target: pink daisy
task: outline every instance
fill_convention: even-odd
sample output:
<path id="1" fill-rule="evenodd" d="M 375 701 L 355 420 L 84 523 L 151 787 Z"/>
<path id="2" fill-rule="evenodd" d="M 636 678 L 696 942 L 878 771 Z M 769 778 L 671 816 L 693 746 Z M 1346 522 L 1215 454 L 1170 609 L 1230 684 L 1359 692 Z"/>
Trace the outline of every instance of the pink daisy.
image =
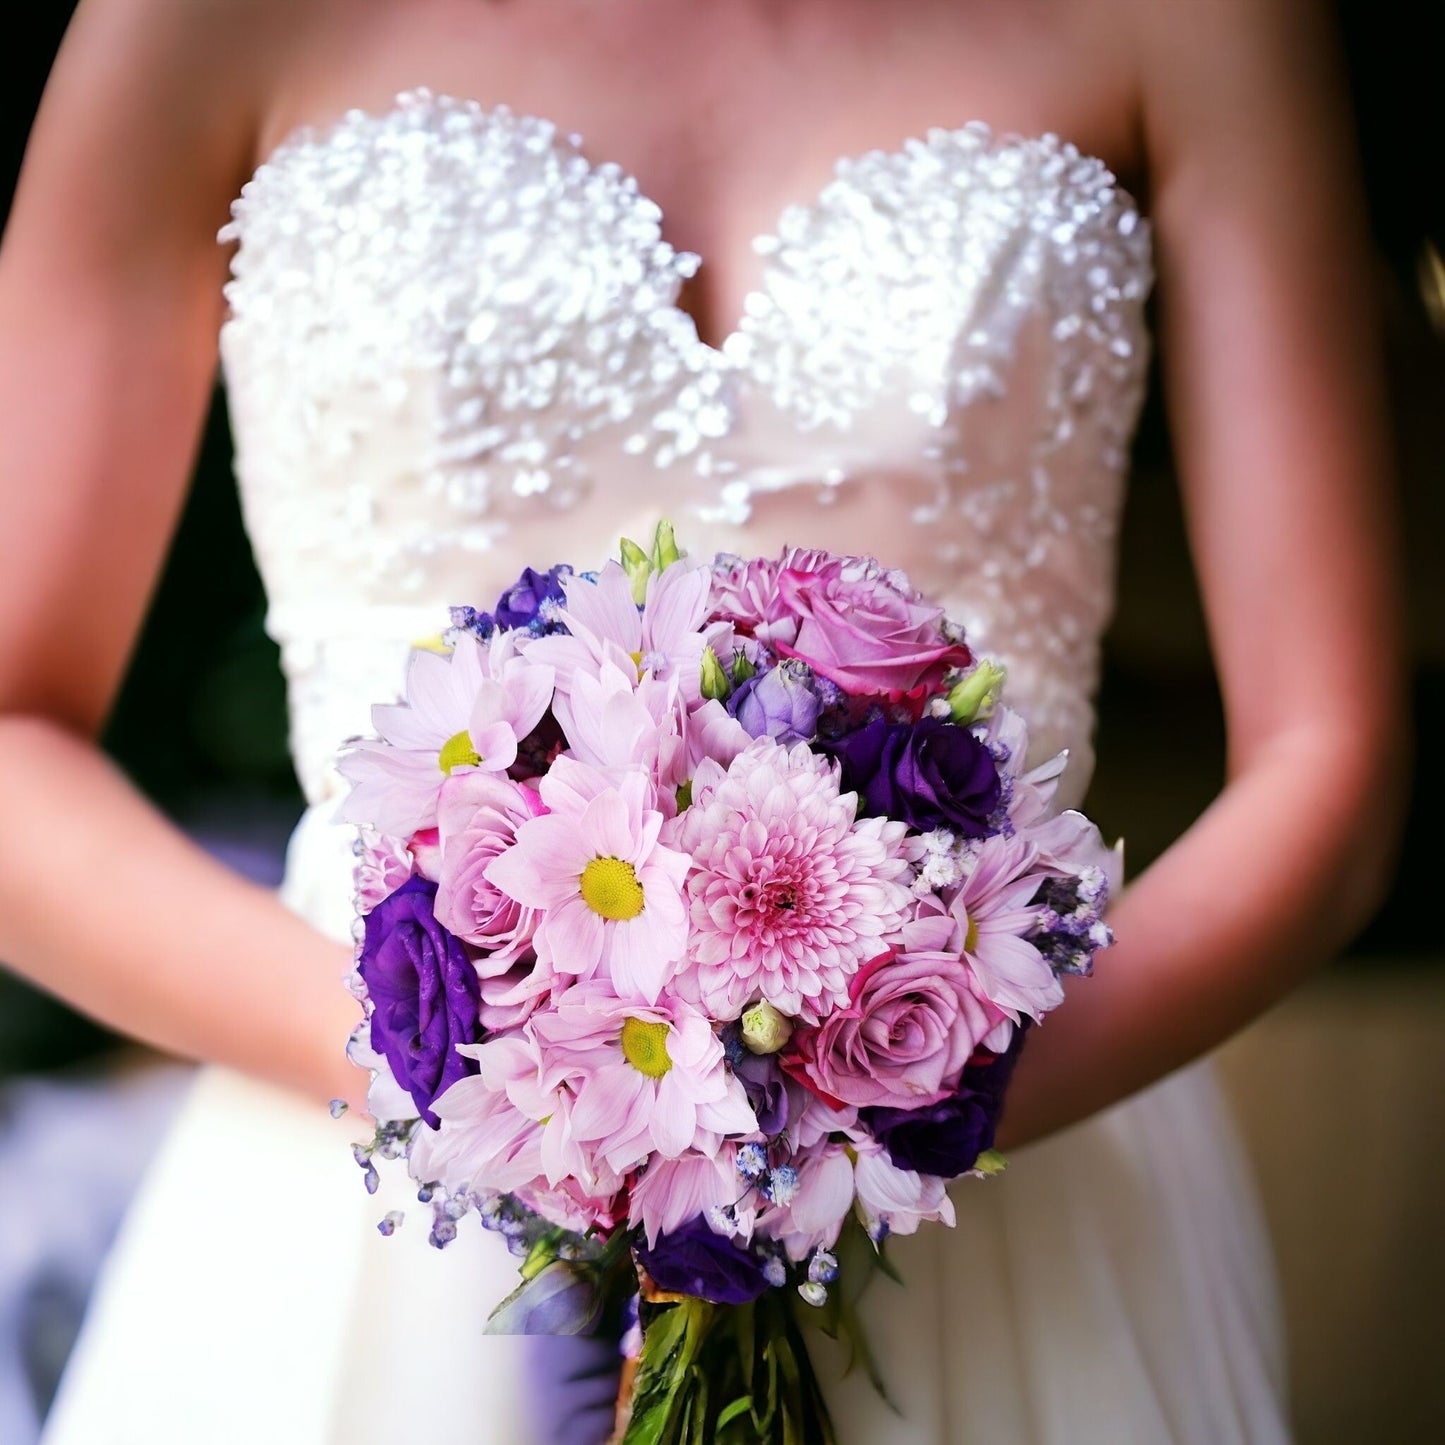
<path id="1" fill-rule="evenodd" d="M 687 888 L 692 928 L 687 944 L 692 967 L 676 986 L 717 1019 L 733 1019 L 761 998 L 783 1013 L 814 1023 L 828 1010 L 849 1004 L 849 980 L 862 965 L 881 951 L 879 940 L 898 929 L 910 904 L 910 866 L 904 854 L 906 825 L 880 817 L 856 819 L 857 795 L 839 793 L 836 764 L 800 744 L 790 748 L 760 737 L 733 761 L 724 775 L 702 788 L 675 828 L 676 841 L 692 856 Z"/>
<path id="2" fill-rule="evenodd" d="M 1032 902 L 1043 880 L 1054 871 L 1040 861 L 1038 848 L 1022 835 L 1007 837 L 1000 834 L 984 839 L 973 858 L 971 870 L 946 905 L 956 924 L 952 943 L 972 967 L 980 992 L 1016 1023 L 1023 1013 L 1037 1020 L 1064 1000 L 1062 983 L 1037 947 L 1024 936 L 1035 928 L 1040 918 L 1040 908 Z M 927 899 L 920 906 L 920 917 L 929 909 Z"/>
<path id="3" fill-rule="evenodd" d="M 410 655 L 404 703 L 373 706 L 371 717 L 379 738 L 356 740 L 338 762 L 338 769 L 354 786 L 335 814 L 339 822 L 369 823 L 380 831 L 404 837 L 435 825 L 438 794 L 445 778 L 461 768 L 504 773 L 516 759 L 518 742 L 535 728 L 551 703 L 554 679 L 551 667 L 517 656 L 510 633 L 497 633 L 488 647 L 469 634 L 458 636 L 449 655 L 418 649 Z"/>
<path id="4" fill-rule="evenodd" d="M 556 668 L 558 690 L 568 694 L 578 673 L 595 676 L 604 662 L 611 662 L 639 676 L 649 672 L 658 679 L 677 677 L 689 705 L 700 701 L 700 671 L 703 648 L 711 639 L 723 647 L 731 631 L 726 623 L 707 625 L 710 569 L 679 562 L 650 577 L 645 605 L 640 610 L 633 600 L 630 579 L 616 560 L 608 562 L 595 581 L 578 574 L 562 579 L 567 602 L 561 612 L 570 632 L 537 639 L 526 648 L 529 655 Z"/>
<path id="5" fill-rule="evenodd" d="M 483 871 L 487 881 L 525 907 L 542 911 L 533 940 L 537 953 L 559 971 L 587 978 L 602 971 L 619 993 L 654 1003 L 682 957 L 688 930 L 681 890 L 688 858 L 658 842 L 664 815 L 651 806 L 653 789 L 642 771 L 630 771 L 617 779 L 563 756 L 540 782 L 541 798 L 551 812 L 520 825 L 514 845 L 498 855 Z"/>
<path id="6" fill-rule="evenodd" d="M 533 1016 L 526 1028 L 536 1041 L 542 1060 L 541 1084 L 546 1094 L 565 1087 L 574 1097 L 566 1124 L 568 1143 L 621 1174 L 655 1156 L 674 1159 L 693 1149 L 712 1155 L 724 1136 L 756 1132 L 756 1120 L 741 1084 L 726 1067 L 723 1047 L 706 1016 L 677 1000 L 648 1007 L 618 996 L 603 979 L 577 984 L 558 998 L 554 1008 Z"/>

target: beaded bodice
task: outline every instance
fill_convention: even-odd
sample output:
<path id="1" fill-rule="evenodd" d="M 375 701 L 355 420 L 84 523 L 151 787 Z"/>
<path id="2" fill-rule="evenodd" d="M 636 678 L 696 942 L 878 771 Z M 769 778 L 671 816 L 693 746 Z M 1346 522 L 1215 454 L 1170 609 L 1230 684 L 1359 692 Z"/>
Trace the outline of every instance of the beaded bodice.
<path id="1" fill-rule="evenodd" d="M 980 121 L 843 162 L 815 200 L 791 206 L 755 245 L 765 270 L 732 334 L 717 348 L 702 342 L 677 296 L 701 259 L 664 240 L 664 219 L 633 178 L 545 120 L 416 91 L 383 113 L 350 112 L 330 127 L 295 132 L 254 173 L 220 236 L 237 242 L 221 340 L 244 511 L 291 689 L 293 755 L 311 801 L 329 793 L 333 752 L 344 737 L 369 730 L 369 705 L 397 692 L 409 642 L 445 626 L 447 604 L 489 605 L 525 564 L 600 565 L 622 534 L 640 538 L 667 515 L 690 551 L 773 552 L 787 542 L 877 555 L 954 612 L 975 644 L 1009 664 L 1011 698 L 1031 720 L 1037 753 L 1072 747 L 1067 793 L 1076 801 L 1088 777 L 1099 635 L 1109 615 L 1121 484 L 1142 393 L 1149 341 L 1142 307 L 1153 280 L 1150 225 L 1104 165 L 1056 136 L 997 135 Z"/>

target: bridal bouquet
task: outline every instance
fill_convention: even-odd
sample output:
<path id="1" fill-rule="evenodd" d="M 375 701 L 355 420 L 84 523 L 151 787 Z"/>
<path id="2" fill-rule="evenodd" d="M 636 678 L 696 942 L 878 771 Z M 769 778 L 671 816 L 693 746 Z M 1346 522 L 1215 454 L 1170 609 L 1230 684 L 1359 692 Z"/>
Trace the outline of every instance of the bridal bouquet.
<path id="1" fill-rule="evenodd" d="M 775 559 L 688 559 L 663 526 L 647 552 L 630 542 L 597 573 L 527 570 L 490 613 L 454 607 L 448 631 L 411 654 L 404 702 L 372 709 L 377 738 L 351 740 L 339 764 L 352 786 L 339 817 L 359 826 L 355 987 L 366 1009 L 351 1056 L 371 1069 L 376 1138 L 356 1152 L 374 1190 L 376 1157 L 406 1159 L 440 1247 L 474 1211 L 520 1258 L 520 1286 L 493 1314 L 496 1331 L 576 1333 L 612 1328 L 631 1343 L 624 1441 L 830 1441 L 834 1436 L 799 1324 L 807 1318 L 848 1339 L 869 1369 L 858 1294 L 871 1269 L 887 1268 L 886 1237 L 955 1221 L 948 1181 L 1002 1167 L 991 1146 L 1009 1074 L 1030 1025 L 1063 1000 L 1062 976 L 1085 973 L 1112 936 L 1103 915 L 1119 861 L 1082 814 L 1050 808 L 1065 755 L 1025 771 L 1026 726 L 1000 699 L 1003 673 L 898 574 L 869 559 L 793 548 Z"/>

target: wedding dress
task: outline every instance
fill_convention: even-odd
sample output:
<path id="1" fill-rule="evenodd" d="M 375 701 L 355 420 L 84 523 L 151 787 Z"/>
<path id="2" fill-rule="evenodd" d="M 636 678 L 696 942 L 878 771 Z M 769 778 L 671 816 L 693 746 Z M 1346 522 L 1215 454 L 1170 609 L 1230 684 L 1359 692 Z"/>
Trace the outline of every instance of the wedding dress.
<path id="1" fill-rule="evenodd" d="M 1077 804 L 1088 783 L 1099 636 L 1112 608 L 1115 528 L 1150 343 L 1142 310 L 1153 279 L 1150 224 L 1103 164 L 1054 135 L 997 134 L 981 121 L 838 163 L 835 178 L 753 244 L 764 273 L 724 345 L 706 345 L 676 298 L 700 259 L 667 243 L 665 219 L 630 176 L 545 120 L 418 91 L 287 138 L 246 185 L 222 239 L 238 241 L 221 341 L 244 509 L 289 687 L 292 752 L 309 805 L 290 842 L 282 897 L 335 939 L 350 938 L 351 831 L 330 821 L 340 785 L 331 761 L 342 739 L 369 731 L 369 706 L 398 692 L 408 645 L 446 625 L 448 603 L 488 606 L 525 564 L 600 565 L 622 535 L 643 539 L 665 515 L 693 554 L 773 552 L 788 542 L 878 555 L 943 604 L 1009 669 L 1008 694 L 1030 721 L 1036 757 L 1070 749 L 1062 805 Z M 472 1220 L 445 1253 L 427 1247 L 427 1220 L 394 1167 L 373 1199 L 349 1156 L 347 1127 L 317 1107 L 214 1067 L 204 1071 L 128 1217 L 53 1414 L 46 1445 L 525 1444 L 544 1389 L 518 1340 L 482 1337 L 484 1317 L 514 1281 L 514 1260 Z M 818 1358 L 844 1445 L 980 1442 L 1270 1442 L 1286 1439 L 1278 1313 L 1267 1243 L 1240 1149 L 1205 1064 L 1015 1156 L 1003 1178 L 954 1186 L 959 1225 L 891 1241 L 906 1290 L 882 1278 L 868 1292 L 872 1334 L 897 1415 L 820 1344 Z M 375 1229 L 385 1210 L 411 1203 L 413 1216 L 388 1240 Z"/>

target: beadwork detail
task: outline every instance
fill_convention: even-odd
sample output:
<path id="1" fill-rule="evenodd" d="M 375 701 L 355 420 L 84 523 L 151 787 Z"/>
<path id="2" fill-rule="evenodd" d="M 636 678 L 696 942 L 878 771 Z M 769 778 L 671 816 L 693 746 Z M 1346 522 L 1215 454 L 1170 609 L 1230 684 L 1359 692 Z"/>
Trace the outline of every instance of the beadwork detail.
<path id="1" fill-rule="evenodd" d="M 786 540 L 878 554 L 955 612 L 975 644 L 1008 663 L 1010 699 L 1027 714 L 1040 751 L 1074 747 L 1073 793 L 1087 780 L 1098 641 L 1112 602 L 1114 534 L 1150 345 L 1142 307 L 1153 281 L 1151 227 L 1105 166 L 1056 136 L 997 135 L 981 121 L 844 161 L 813 202 L 791 206 L 755 245 L 765 269 L 736 329 L 718 348 L 703 344 L 677 297 L 701 259 L 666 242 L 660 209 L 618 165 L 594 158 L 550 121 L 417 90 L 383 113 L 351 111 L 331 126 L 296 131 L 254 172 L 220 237 L 236 243 L 221 340 L 245 514 L 292 687 L 292 751 L 313 802 L 334 783 L 326 764 L 343 736 L 367 731 L 369 701 L 396 688 L 406 644 L 444 624 L 449 603 L 489 605 L 522 566 L 564 557 L 600 561 L 622 531 L 641 536 L 665 512 L 692 550 L 766 551 Z M 897 499 L 882 535 L 877 499 Z"/>

